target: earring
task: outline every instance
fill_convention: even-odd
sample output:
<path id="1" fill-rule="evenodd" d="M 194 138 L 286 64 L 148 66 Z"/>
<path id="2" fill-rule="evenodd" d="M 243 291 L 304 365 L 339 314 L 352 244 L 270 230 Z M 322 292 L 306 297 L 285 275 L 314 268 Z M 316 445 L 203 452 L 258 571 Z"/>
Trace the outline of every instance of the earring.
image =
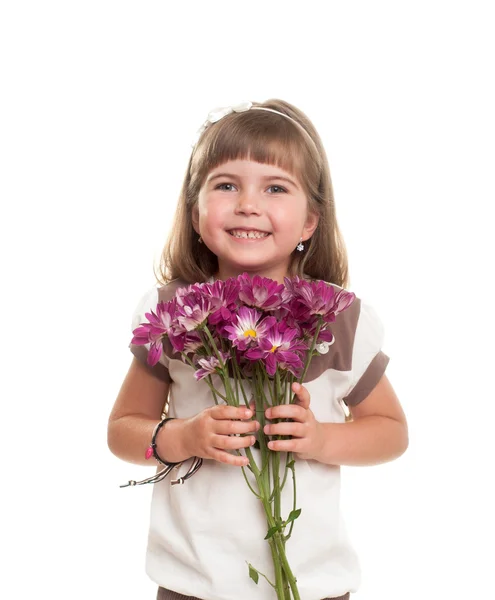
<path id="1" fill-rule="evenodd" d="M 302 238 L 301 236 L 300 241 L 296 248 L 299 251 L 303 251 L 304 249 L 304 244 L 302 242 Z"/>
<path id="2" fill-rule="evenodd" d="M 203 244 L 203 239 L 202 241 L 201 235 L 198 240 L 198 241 L 199 244 Z"/>

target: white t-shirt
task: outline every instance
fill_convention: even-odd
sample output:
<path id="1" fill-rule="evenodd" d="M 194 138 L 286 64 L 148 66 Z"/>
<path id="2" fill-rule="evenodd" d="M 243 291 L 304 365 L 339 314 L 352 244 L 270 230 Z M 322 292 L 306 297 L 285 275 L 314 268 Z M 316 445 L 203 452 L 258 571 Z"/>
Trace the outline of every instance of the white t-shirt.
<path id="1" fill-rule="evenodd" d="M 248 488 L 240 468 L 205 459 L 202 468 L 182 485 L 171 486 L 169 477 L 153 486 L 146 568 L 148 576 L 161 587 L 189 596 L 210 600 L 273 600 L 274 591 L 261 576 L 257 586 L 248 575 L 248 562 L 274 582 L 271 552 L 265 537 L 268 528 L 261 503 Z M 347 534 L 340 510 L 340 467 L 296 458 L 297 507 L 302 510 L 285 549 L 303 600 L 319 600 L 356 592 L 360 584 L 360 569 L 358 559 Z M 342 402 L 353 406 L 366 398 L 384 374 L 390 358 L 381 351 L 384 335 L 382 323 L 373 308 L 357 298 L 330 326 L 335 338 L 327 353 L 313 358 L 304 383 L 311 396 L 311 409 L 319 422 L 345 422 Z M 170 383 L 169 416 L 188 419 L 215 403 L 206 382 L 196 381 L 191 368 L 169 350 L 155 367 L 148 367 L 155 376 Z M 178 288 L 189 284 L 176 280 L 165 286 L 151 289 L 143 296 L 133 316 L 132 329 L 146 321 L 145 313 L 155 309 L 159 301 L 170 301 Z M 287 517 L 292 508 L 292 482 L 290 474 L 282 493 L 282 515 Z M 146 365 L 147 347 L 130 344 L 132 353 Z M 190 465 L 189 461 L 181 467 L 177 476 L 185 473 Z M 258 450 L 253 448 L 253 454 L 259 459 Z"/>

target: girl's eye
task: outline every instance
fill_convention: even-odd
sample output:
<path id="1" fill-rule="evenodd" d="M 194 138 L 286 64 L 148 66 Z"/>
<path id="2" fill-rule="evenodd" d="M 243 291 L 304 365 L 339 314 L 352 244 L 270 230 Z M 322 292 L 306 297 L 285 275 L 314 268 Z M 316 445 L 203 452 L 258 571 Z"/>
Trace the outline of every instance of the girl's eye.
<path id="1" fill-rule="evenodd" d="M 227 186 L 231 186 L 234 184 L 226 183 L 222 183 L 224 184 L 220 184 L 214 189 L 224 189 L 226 185 Z M 229 190 L 224 190 L 227 191 L 231 191 Z"/>
<path id="2" fill-rule="evenodd" d="M 280 191 L 283 193 L 287 192 L 286 191 L 283 187 L 275 185 L 271 186 L 270 186 L 269 190 L 270 189 L 276 188 L 278 191 L 273 192 L 276 193 L 280 193 Z"/>

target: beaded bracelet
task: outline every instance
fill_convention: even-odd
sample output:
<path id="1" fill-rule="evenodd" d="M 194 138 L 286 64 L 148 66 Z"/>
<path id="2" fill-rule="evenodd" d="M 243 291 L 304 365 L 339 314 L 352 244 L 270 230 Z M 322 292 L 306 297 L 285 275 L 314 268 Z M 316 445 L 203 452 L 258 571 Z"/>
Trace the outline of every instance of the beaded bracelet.
<path id="1" fill-rule="evenodd" d="M 167 417 L 161 420 L 155 427 L 152 435 L 152 439 L 150 445 L 147 449 L 145 454 L 145 458 L 148 459 L 152 456 L 160 463 L 165 466 L 165 468 L 153 476 L 138 482 L 133 480 L 131 480 L 126 484 L 119 486 L 122 488 L 130 486 L 141 485 L 149 483 L 156 483 L 162 481 L 174 468 L 178 468 L 189 459 L 179 462 L 174 463 L 165 461 L 159 456 L 156 450 L 156 438 L 159 431 L 164 424 L 174 418 Z M 183 476 L 171 481 L 171 485 L 182 484 L 189 478 L 197 472 L 202 465 L 204 459 L 196 457 L 193 457 L 194 459 L 187 473 Z"/>

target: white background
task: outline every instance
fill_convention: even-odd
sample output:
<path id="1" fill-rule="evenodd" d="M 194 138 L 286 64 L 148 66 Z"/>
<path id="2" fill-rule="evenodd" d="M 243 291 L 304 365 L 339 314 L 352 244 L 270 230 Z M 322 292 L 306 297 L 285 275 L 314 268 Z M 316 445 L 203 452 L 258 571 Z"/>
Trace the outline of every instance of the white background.
<path id="1" fill-rule="evenodd" d="M 140 296 L 154 284 L 152 265 L 158 259 L 170 222 L 195 133 L 211 108 L 247 100 L 286 99 L 311 117 L 326 146 L 334 183 L 338 217 L 349 252 L 352 291 L 372 303 L 386 325 L 385 351 L 391 358 L 387 372 L 408 417 L 411 447 L 399 460 L 381 466 L 343 469 L 343 509 L 363 566 L 363 584 L 355 600 L 390 600 L 495 598 L 493 587 L 493 358 L 493 297 L 494 107 L 494 23 L 487 2 L 182 2 L 79 2 L 10 2 L 0 8 L 0 125 L 2 301 L 2 431 L 1 596 L 5 598 L 100 599 L 155 599 L 156 587 L 145 575 L 144 564 L 151 487 L 119 489 L 121 483 L 153 474 L 153 469 L 123 463 L 106 446 L 107 419 L 130 361 L 130 318 Z"/>

